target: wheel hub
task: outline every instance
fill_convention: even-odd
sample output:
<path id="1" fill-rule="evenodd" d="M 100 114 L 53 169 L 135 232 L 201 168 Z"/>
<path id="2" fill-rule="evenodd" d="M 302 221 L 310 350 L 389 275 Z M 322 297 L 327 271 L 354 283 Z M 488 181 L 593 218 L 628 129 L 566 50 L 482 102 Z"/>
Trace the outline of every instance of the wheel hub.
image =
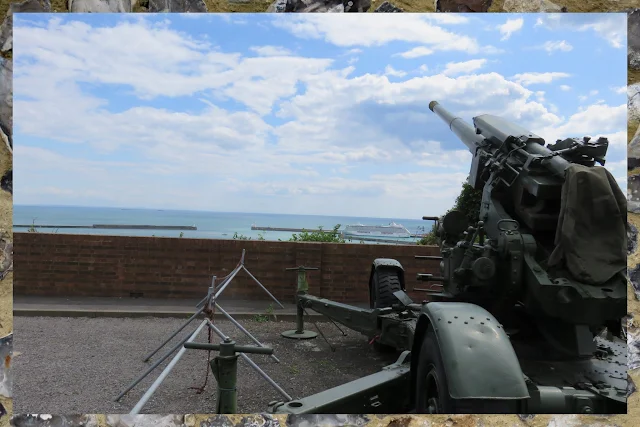
<path id="1" fill-rule="evenodd" d="M 440 414 L 439 389 L 439 385 L 437 375 L 434 366 L 431 366 L 429 371 L 427 375 L 426 388 L 426 396 L 427 410 L 429 414 Z"/>
<path id="2" fill-rule="evenodd" d="M 431 398 L 429 399 L 428 400 L 427 409 L 429 414 L 437 414 L 439 413 L 438 409 L 438 405 L 437 398 Z"/>

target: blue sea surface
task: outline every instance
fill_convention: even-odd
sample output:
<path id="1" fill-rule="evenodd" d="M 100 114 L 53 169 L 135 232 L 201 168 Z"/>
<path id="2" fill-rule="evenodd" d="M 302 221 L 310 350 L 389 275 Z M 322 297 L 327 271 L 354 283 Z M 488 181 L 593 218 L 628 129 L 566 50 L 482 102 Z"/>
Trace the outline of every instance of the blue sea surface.
<path id="1" fill-rule="evenodd" d="M 340 224 L 342 229 L 347 225 L 360 223 L 366 225 L 387 225 L 392 222 L 403 225 L 412 233 L 418 234 L 431 230 L 432 222 L 420 219 L 384 218 L 275 214 L 211 212 L 143 209 L 83 207 L 55 206 L 36 206 L 14 205 L 13 218 L 13 225 L 50 225 L 54 226 L 71 225 L 82 225 L 91 226 L 95 224 L 118 225 L 192 226 L 196 226 L 198 230 L 141 230 L 119 229 L 92 229 L 38 228 L 38 232 L 66 234 L 90 234 L 136 236 L 178 237 L 193 238 L 232 239 L 235 233 L 258 240 L 261 236 L 266 240 L 289 240 L 295 232 L 264 231 L 252 230 L 252 225 L 263 227 L 294 228 L 314 229 L 322 226 L 326 231 Z M 14 231 L 25 232 L 27 228 L 14 227 Z"/>

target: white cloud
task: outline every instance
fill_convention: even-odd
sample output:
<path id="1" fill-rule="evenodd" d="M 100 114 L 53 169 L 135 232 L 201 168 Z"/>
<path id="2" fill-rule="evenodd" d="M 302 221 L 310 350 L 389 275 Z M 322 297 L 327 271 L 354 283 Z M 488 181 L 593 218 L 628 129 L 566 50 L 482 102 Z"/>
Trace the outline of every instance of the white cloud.
<path id="1" fill-rule="evenodd" d="M 497 27 L 502 36 L 501 40 L 505 40 L 510 39 L 511 35 L 519 31 L 523 28 L 524 21 L 523 18 L 518 18 L 514 19 L 509 19 L 503 24 Z"/>
<path id="2" fill-rule="evenodd" d="M 613 91 L 618 94 L 623 94 L 627 93 L 627 86 L 619 86 L 621 87 L 616 87 L 612 88 L 612 92 Z"/>
<path id="3" fill-rule="evenodd" d="M 49 74 L 54 73 L 47 82 L 57 81 L 89 83 L 96 82 L 113 85 L 126 85 L 132 87 L 136 95 L 144 99 L 152 99 L 159 96 L 185 96 L 212 90 L 219 96 L 226 96 L 242 102 L 261 114 L 269 112 L 276 100 L 285 95 L 293 95 L 296 90 L 296 76 L 318 73 L 331 65 L 332 60 L 300 57 L 265 57 L 243 58 L 237 53 L 219 53 L 206 43 L 189 38 L 167 28 L 142 22 L 134 25 L 126 21 L 114 27 L 92 28 L 83 23 L 75 22 L 62 26 L 51 20 L 48 29 L 20 27 L 14 28 L 16 49 L 20 48 L 23 56 L 32 56 L 39 63 L 33 67 L 21 67 L 14 75 L 15 80 L 25 88 L 22 93 L 28 96 L 40 96 L 42 90 L 53 91 L 45 82 L 37 83 L 44 73 Z M 121 53 L 117 45 L 127 45 L 127 49 Z M 117 55 L 117 64 L 111 59 Z M 140 43 L 133 44 L 129 41 L 136 40 Z M 182 73 L 186 68 L 191 72 Z M 77 90 L 68 86 L 69 91 Z M 94 100 L 84 102 L 100 102 Z"/>
<path id="4" fill-rule="evenodd" d="M 420 46 L 420 47 L 413 48 L 408 51 L 403 52 L 398 54 L 396 54 L 396 56 L 400 56 L 407 59 L 411 59 L 426 56 L 431 55 L 435 52 L 432 49 Z"/>
<path id="5" fill-rule="evenodd" d="M 516 74 L 513 78 L 516 82 L 525 86 L 536 84 L 547 84 L 557 79 L 570 77 L 570 74 L 561 72 L 532 72 L 528 73 L 524 73 Z"/>
<path id="6" fill-rule="evenodd" d="M 481 49 L 483 54 L 491 55 L 498 54 L 502 54 L 506 52 L 504 49 L 501 49 L 494 46 L 488 45 L 489 46 L 485 46 Z"/>
<path id="7" fill-rule="evenodd" d="M 249 49 L 261 56 L 287 56 L 291 55 L 291 51 L 283 47 L 277 46 L 254 46 Z"/>
<path id="8" fill-rule="evenodd" d="M 559 88 L 563 91 L 567 91 L 571 90 L 571 86 L 567 85 L 560 85 Z"/>
<path id="9" fill-rule="evenodd" d="M 592 97 L 598 94 L 600 92 L 597 90 L 592 90 L 586 95 L 582 95 L 578 97 L 579 100 L 583 102 Z M 600 102 L 599 100 L 598 103 Z"/>
<path id="10" fill-rule="evenodd" d="M 450 51 L 460 51 L 474 53 L 479 52 L 479 45 L 474 38 L 447 30 L 435 24 L 443 23 L 464 22 L 460 17 L 445 17 L 444 15 L 424 14 L 401 15 L 373 14 L 364 19 L 357 14 L 343 14 L 340 19 L 326 19 L 323 14 L 298 14 L 300 15 L 275 16 L 273 23 L 276 27 L 289 31 L 297 37 L 305 39 L 322 39 L 337 46 L 348 47 L 360 46 L 364 47 L 377 46 L 399 41 L 418 43 L 426 45 L 435 50 Z"/>
<path id="11" fill-rule="evenodd" d="M 557 51 L 568 52 L 570 51 L 574 48 L 571 44 L 564 40 L 560 41 L 547 41 L 543 46 L 544 50 L 545 50 L 550 53 Z"/>
<path id="12" fill-rule="evenodd" d="M 478 70 L 483 67 L 487 63 L 487 59 L 476 59 L 462 62 L 453 62 L 447 63 L 444 71 L 443 72 L 444 75 L 450 76 L 458 74 L 468 74 Z"/>
<path id="13" fill-rule="evenodd" d="M 441 24 L 462 24 L 469 23 L 470 19 L 465 16 L 466 15 L 460 14 L 456 14 L 442 13 L 444 14 L 436 13 L 431 13 L 429 14 L 425 14 L 425 18 L 431 21 Z"/>
<path id="14" fill-rule="evenodd" d="M 545 27 L 551 30 L 565 30 L 570 29 L 578 31 L 593 31 L 600 37 L 606 40 L 609 44 L 615 48 L 622 48 L 627 36 L 626 14 L 544 14 L 537 18 L 535 27 Z"/>
<path id="15" fill-rule="evenodd" d="M 404 71 L 400 70 L 395 70 L 391 65 L 387 65 L 385 68 L 385 75 L 396 77 L 403 77 L 407 75 L 408 74 Z"/>
<path id="16" fill-rule="evenodd" d="M 626 104 L 618 106 L 612 106 L 604 104 L 593 104 L 569 117 L 564 123 L 551 127 L 544 128 L 538 133 L 548 141 L 572 137 L 592 136 L 594 139 L 600 136 L 604 136 L 608 138 L 612 146 L 625 149 L 626 145 L 626 124 L 627 108 Z"/>

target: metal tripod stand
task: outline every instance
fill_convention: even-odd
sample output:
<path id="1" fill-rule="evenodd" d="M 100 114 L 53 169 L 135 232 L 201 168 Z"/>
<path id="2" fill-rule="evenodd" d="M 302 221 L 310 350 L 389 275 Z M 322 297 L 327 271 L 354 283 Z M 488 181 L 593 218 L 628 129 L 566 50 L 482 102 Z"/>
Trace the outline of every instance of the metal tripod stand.
<path id="1" fill-rule="evenodd" d="M 218 309 L 222 314 L 245 334 L 260 348 L 266 348 L 261 343 L 225 311 L 219 306 L 216 300 L 229 285 L 239 271 L 243 270 L 283 309 L 284 307 L 247 269 L 244 264 L 245 260 L 245 250 L 243 249 L 240 262 L 229 275 L 225 276 L 216 289 L 216 275 L 212 279 L 212 284 L 208 291 L 207 296 L 196 305 L 197 311 L 179 328 L 157 348 L 145 357 L 144 361 L 146 362 L 185 328 L 197 317 L 204 313 L 212 313 L 214 308 Z M 180 348 L 180 350 L 169 363 L 131 411 L 130 415 L 137 415 L 149 399 L 175 366 L 186 351 L 185 344 L 193 342 L 202 330 L 206 326 L 218 335 L 224 340 L 229 339 L 206 317 L 197 328 L 189 335 L 185 337 L 151 366 L 139 377 L 128 386 L 114 401 L 118 401 L 145 378 L 163 362 Z M 243 353 L 239 354 L 289 402 L 293 399 L 250 359 Z M 279 361 L 270 348 L 271 352 L 252 352 L 262 354 L 269 354 L 277 363 Z"/>

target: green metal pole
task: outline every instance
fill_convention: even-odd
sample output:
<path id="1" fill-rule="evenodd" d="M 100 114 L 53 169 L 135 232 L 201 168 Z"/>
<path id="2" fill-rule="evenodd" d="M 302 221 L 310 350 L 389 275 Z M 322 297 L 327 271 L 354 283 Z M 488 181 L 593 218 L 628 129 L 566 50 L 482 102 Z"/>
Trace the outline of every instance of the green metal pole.
<path id="1" fill-rule="evenodd" d="M 298 272 L 298 284 L 297 282 L 298 288 L 298 293 L 306 294 L 308 291 L 308 282 L 306 278 L 306 271 L 304 267 L 301 267 Z"/>
<path id="2" fill-rule="evenodd" d="M 304 331 L 304 310 L 302 306 L 302 302 L 298 299 L 297 300 L 297 314 L 296 318 L 297 326 L 296 333 L 301 335 Z"/>
<path id="3" fill-rule="evenodd" d="M 298 272 L 297 289 L 296 301 L 297 309 L 297 317 L 296 315 L 297 329 L 295 333 L 302 334 L 304 330 L 304 308 L 302 307 L 302 303 L 299 298 L 299 296 L 304 295 L 308 292 L 308 282 L 306 278 L 306 271 L 301 267 Z"/>
<path id="4" fill-rule="evenodd" d="M 296 329 L 292 330 L 284 331 L 281 335 L 286 338 L 297 339 L 311 339 L 316 337 L 317 333 L 310 331 L 304 331 L 304 308 L 299 297 L 307 294 L 309 286 L 306 276 L 306 270 L 318 270 L 318 268 L 309 268 L 302 266 L 295 268 L 288 268 L 284 270 L 293 271 L 298 270 L 297 288 L 296 299 L 296 307 L 297 311 L 296 316 Z"/>
<path id="5" fill-rule="evenodd" d="M 237 380 L 237 360 L 238 356 L 235 352 L 235 342 L 227 337 L 220 345 L 219 355 L 211 361 L 211 369 L 217 381 L 218 385 L 217 414 L 235 414 L 237 411 L 237 392 L 236 388 Z"/>

